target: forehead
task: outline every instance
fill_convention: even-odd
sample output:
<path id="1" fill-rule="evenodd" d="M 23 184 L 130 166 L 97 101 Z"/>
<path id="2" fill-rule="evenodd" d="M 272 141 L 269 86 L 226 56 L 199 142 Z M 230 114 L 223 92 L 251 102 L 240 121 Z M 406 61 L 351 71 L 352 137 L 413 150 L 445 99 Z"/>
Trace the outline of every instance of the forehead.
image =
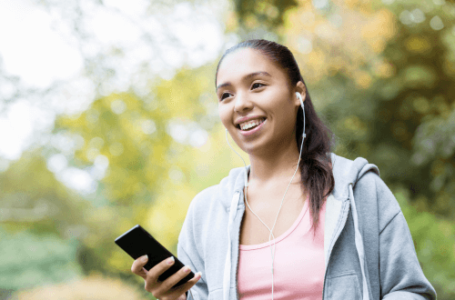
<path id="1" fill-rule="evenodd" d="M 263 71 L 267 72 L 277 79 L 284 79 L 285 75 L 283 71 L 275 65 L 276 64 L 258 50 L 247 48 L 241 48 L 229 54 L 225 57 L 220 65 L 217 76 L 217 85 L 229 81 L 240 80 L 243 76 L 254 72 Z"/>

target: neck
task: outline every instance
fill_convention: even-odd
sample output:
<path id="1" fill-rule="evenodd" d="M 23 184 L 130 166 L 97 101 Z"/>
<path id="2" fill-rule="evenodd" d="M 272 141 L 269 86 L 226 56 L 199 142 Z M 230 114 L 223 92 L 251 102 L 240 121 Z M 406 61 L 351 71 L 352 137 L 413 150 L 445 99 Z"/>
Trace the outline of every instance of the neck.
<path id="1" fill-rule="evenodd" d="M 272 149 L 264 153 L 258 155 L 252 154 L 249 155 L 251 165 L 249 179 L 249 185 L 262 186 L 272 183 L 275 187 L 277 183 L 289 183 L 297 167 L 299 156 L 300 144 L 298 150 L 296 140 L 294 139 L 287 144 L 281 144 L 281 147 Z M 298 169 L 291 183 L 296 183 L 300 182 L 300 172 Z"/>

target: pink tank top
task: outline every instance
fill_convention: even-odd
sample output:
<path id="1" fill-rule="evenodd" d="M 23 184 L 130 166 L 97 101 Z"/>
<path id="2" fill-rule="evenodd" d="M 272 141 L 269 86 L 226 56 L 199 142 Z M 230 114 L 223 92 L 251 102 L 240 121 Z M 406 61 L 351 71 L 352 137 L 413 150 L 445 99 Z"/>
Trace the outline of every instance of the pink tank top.
<path id="1" fill-rule="evenodd" d="M 322 299 L 323 284 L 325 271 L 324 250 L 324 235 L 325 201 L 321 209 L 318 226 L 314 237 L 311 228 L 311 218 L 307 198 L 302 210 L 292 226 L 284 233 L 276 239 L 274 270 L 274 300 L 311 300 Z M 272 292 L 271 253 L 269 245 L 273 245 L 273 241 L 254 245 L 240 245 L 238 269 L 238 291 L 241 300 L 270 300 Z"/>

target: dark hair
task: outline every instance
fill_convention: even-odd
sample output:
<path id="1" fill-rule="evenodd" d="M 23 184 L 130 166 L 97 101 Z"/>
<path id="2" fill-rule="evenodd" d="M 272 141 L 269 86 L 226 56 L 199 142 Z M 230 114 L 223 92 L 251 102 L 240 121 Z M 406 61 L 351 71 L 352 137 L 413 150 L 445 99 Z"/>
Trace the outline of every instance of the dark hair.
<path id="1" fill-rule="evenodd" d="M 299 80 L 305 85 L 306 91 L 306 95 L 304 104 L 305 108 L 305 125 L 306 137 L 304 142 L 302 154 L 300 162 L 301 181 L 302 187 L 306 187 L 309 193 L 310 203 L 310 208 L 313 221 L 313 227 L 316 228 L 319 220 L 319 213 L 325 198 L 334 190 L 334 179 L 331 166 L 331 159 L 330 155 L 333 144 L 333 133 L 316 114 L 308 89 L 303 79 L 296 61 L 291 51 L 286 47 L 274 42 L 261 39 L 252 39 L 240 43 L 230 48 L 224 53 L 219 62 L 216 70 L 215 79 L 215 87 L 217 83 L 217 76 L 220 65 L 224 58 L 229 54 L 241 48 L 249 48 L 258 50 L 282 69 L 287 76 L 290 88 L 295 87 Z M 301 107 L 299 107 L 296 120 L 296 137 L 298 152 L 302 141 L 303 127 L 303 112 Z"/>

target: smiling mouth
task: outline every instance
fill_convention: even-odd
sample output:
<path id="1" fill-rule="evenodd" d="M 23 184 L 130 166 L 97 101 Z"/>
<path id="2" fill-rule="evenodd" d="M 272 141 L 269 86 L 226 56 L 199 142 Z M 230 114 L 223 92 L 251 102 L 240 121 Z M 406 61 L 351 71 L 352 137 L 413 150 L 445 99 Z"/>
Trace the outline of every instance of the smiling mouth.
<path id="1" fill-rule="evenodd" d="M 248 131 L 252 130 L 261 124 L 267 119 L 265 118 L 261 118 L 257 119 L 249 121 L 239 124 L 236 126 L 239 130 L 244 131 Z"/>

